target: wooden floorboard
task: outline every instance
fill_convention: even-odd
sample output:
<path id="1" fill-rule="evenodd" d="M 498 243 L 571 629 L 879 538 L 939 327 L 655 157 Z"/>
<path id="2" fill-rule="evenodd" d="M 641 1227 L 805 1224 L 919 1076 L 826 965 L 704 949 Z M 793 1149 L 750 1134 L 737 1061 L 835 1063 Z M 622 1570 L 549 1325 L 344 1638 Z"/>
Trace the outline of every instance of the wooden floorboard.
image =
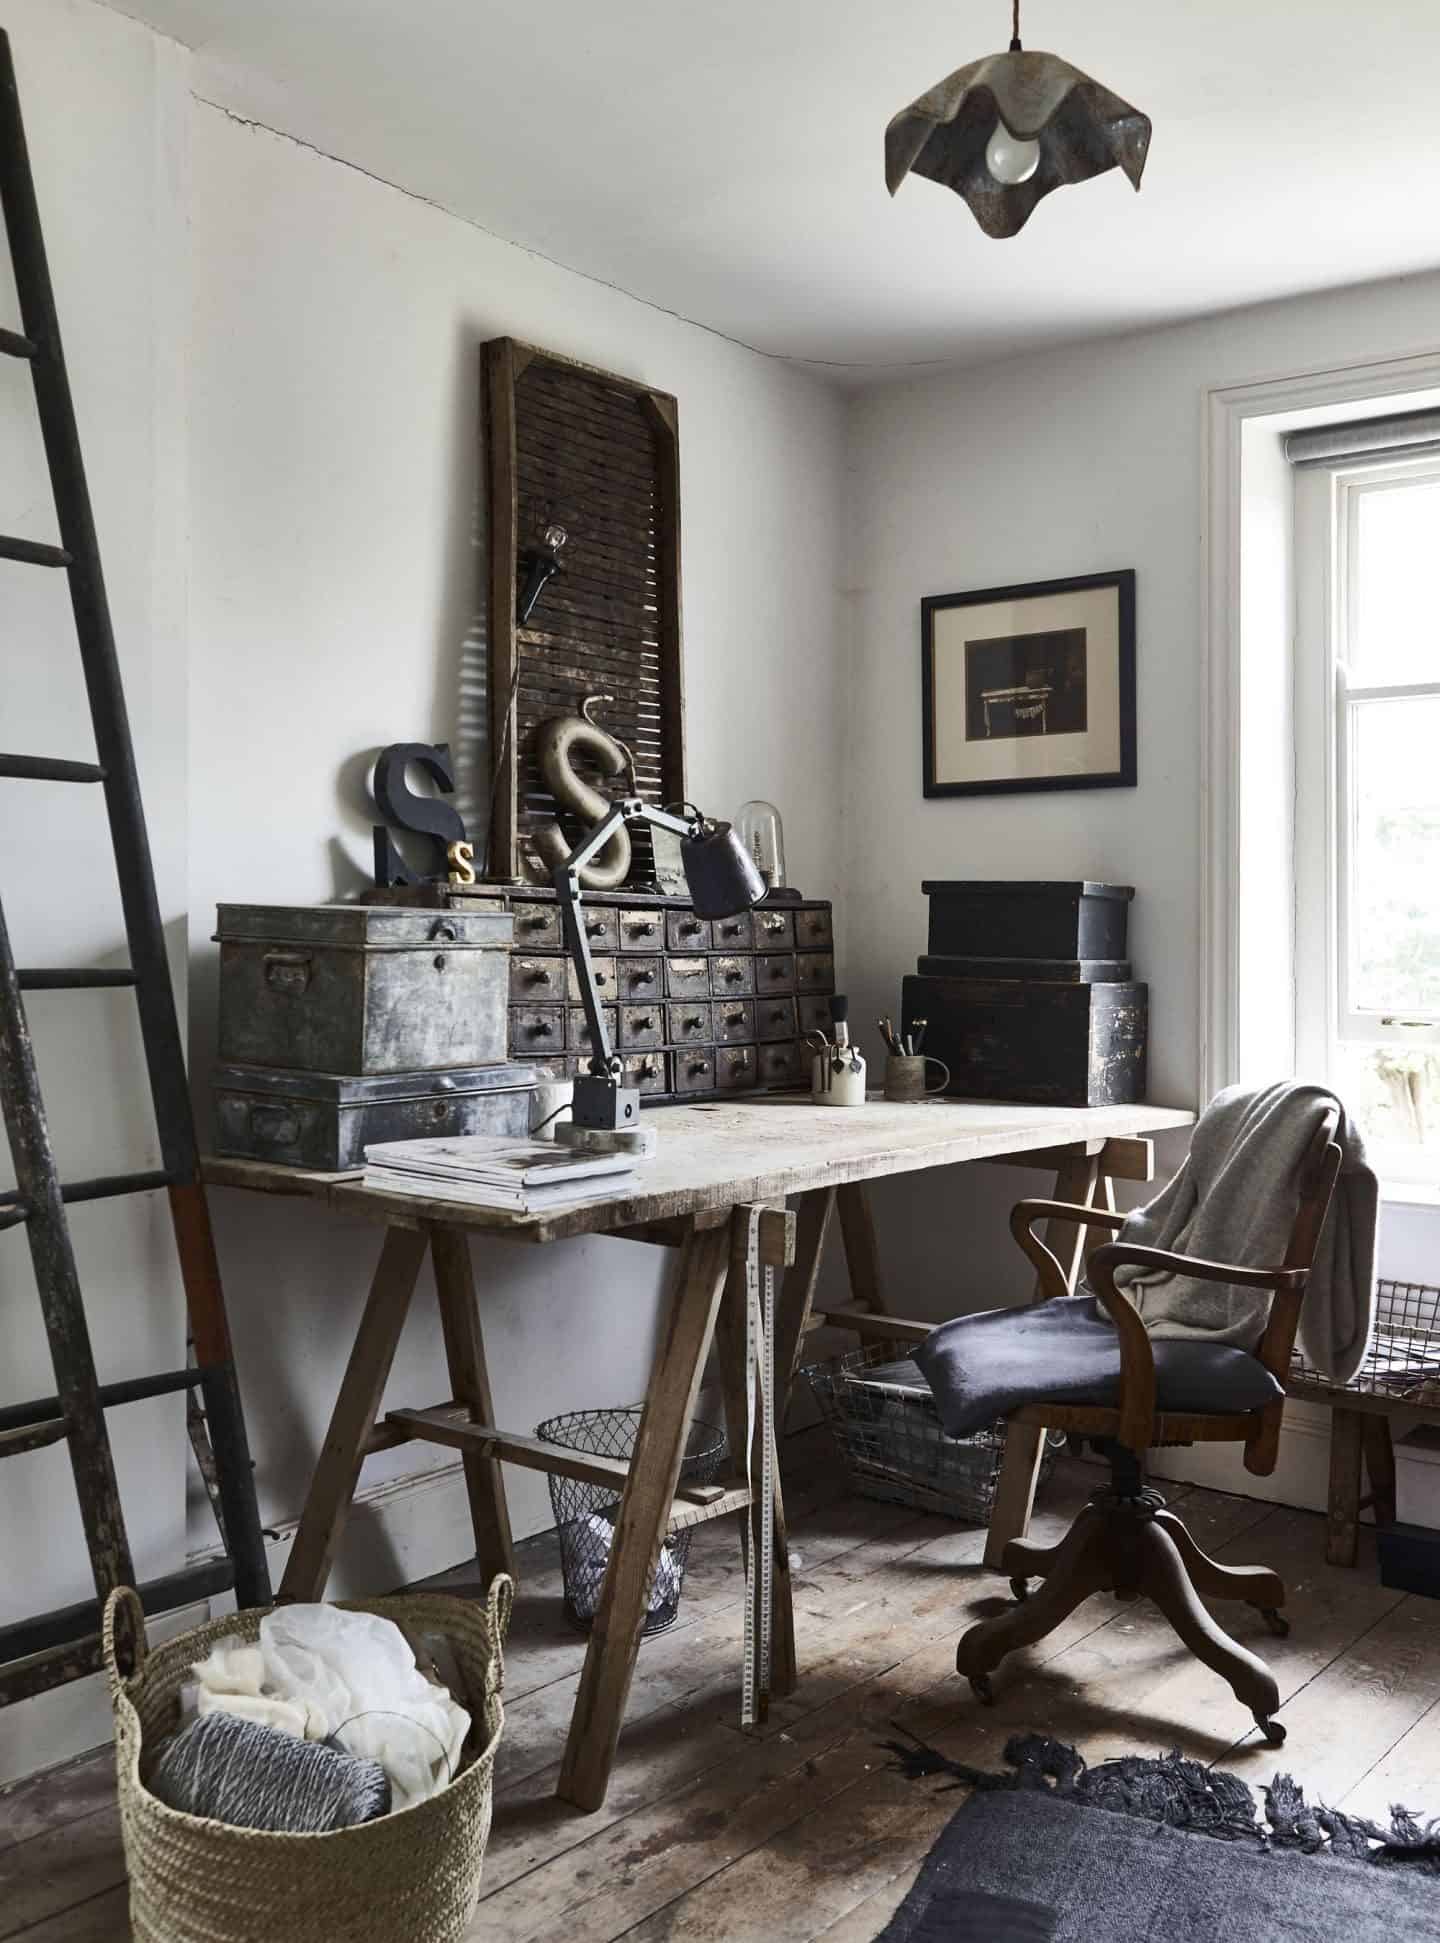
<path id="1" fill-rule="evenodd" d="M 1326 1565 L 1322 1517 L 1180 1486 L 1169 1493 L 1202 1546 L 1228 1563 L 1270 1563 L 1287 1579 L 1292 1635 L 1275 1641 L 1240 1607 L 1223 1615 L 1276 1669 L 1290 1737 L 1282 1757 L 1263 1745 L 1219 1679 L 1188 1657 L 1153 1608 L 1094 1599 L 996 1677 L 997 1705 L 981 1708 L 952 1667 L 957 1634 L 1006 1595 L 1003 1582 L 981 1568 L 982 1531 L 846 1495 L 821 1432 L 789 1440 L 786 1457 L 801 1685 L 756 1733 L 737 1726 L 742 1587 L 733 1525 L 697 1529 L 679 1626 L 643 1646 L 607 1804 L 584 1816 L 552 1798 L 584 1644 L 563 1619 L 558 1546 L 552 1533 L 518 1548 L 523 1583 L 507 1655 L 507 1718 L 483 1896 L 468 1943 L 871 1943 L 892 1917 L 922 1858 L 964 1795 L 896 1774 L 880 1743 L 908 1732 L 969 1765 L 998 1769 L 1009 1736 L 1032 1728 L 1078 1744 L 1088 1759 L 1177 1746 L 1265 1781 L 1278 1763 L 1294 1772 L 1315 1799 L 1381 1818 L 1397 1800 L 1421 1812 L 1440 1812 L 1440 1606 L 1380 1588 L 1368 1534 L 1355 1571 Z M 0 1796 L 0 1938 L 36 1943 L 96 1943 L 124 1935 L 123 1875 L 108 1752 Z M 1058 1536 L 1096 1480 L 1094 1467 L 1063 1463 L 1037 1510 L 1037 1535 Z M 432 1582 L 476 1591 L 471 1566 Z"/>

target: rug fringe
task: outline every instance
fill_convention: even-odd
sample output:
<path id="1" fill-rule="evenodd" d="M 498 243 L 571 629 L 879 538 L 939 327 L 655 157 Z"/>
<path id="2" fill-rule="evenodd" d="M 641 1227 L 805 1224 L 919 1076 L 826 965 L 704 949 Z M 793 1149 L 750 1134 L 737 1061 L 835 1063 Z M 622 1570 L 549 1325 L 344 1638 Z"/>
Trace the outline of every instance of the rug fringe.
<path id="1" fill-rule="evenodd" d="M 1010 1773 L 995 1773 L 953 1760 L 898 1722 L 890 1723 L 906 1739 L 879 1743 L 891 1757 L 888 1767 L 910 1779 L 950 1776 L 949 1788 L 981 1791 L 1046 1790 L 1076 1805 L 1094 1807 L 1232 1841 L 1249 1841 L 1267 1850 L 1291 1850 L 1383 1865 L 1403 1864 L 1440 1875 L 1440 1818 L 1425 1820 L 1403 1806 L 1392 1806 L 1390 1828 L 1322 1805 L 1311 1807 L 1293 1775 L 1277 1773 L 1263 1791 L 1263 1814 L 1244 1778 L 1183 1756 L 1177 1749 L 1164 1757 L 1125 1755 L 1090 1768 L 1076 1748 L 1037 1733 L 1014 1735 L 1003 1750 Z"/>

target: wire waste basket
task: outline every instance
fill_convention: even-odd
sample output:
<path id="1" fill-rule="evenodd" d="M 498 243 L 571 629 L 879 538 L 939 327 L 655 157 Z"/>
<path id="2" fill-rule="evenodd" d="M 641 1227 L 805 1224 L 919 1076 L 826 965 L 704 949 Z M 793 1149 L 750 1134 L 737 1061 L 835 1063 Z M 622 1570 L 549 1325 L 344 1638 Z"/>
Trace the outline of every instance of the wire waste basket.
<path id="1" fill-rule="evenodd" d="M 589 1483 L 551 1473 L 548 1480 L 554 1516 L 560 1540 L 565 1612 L 576 1629 L 587 1633 L 594 1623 L 619 1510 L 622 1486 Z M 633 1452 L 643 1411 L 638 1406 L 566 1413 L 537 1425 L 536 1438 L 589 1455 L 628 1460 Z M 677 1618 L 693 1531 L 684 1528 L 666 1536 L 650 1590 L 642 1637 L 656 1635 L 672 1626 Z M 696 1421 L 690 1427 L 679 1479 L 685 1484 L 704 1485 L 715 1482 L 726 1455 L 727 1440 L 722 1428 Z"/>
<path id="2" fill-rule="evenodd" d="M 863 1495 L 967 1522 L 988 1523 L 992 1512 L 1005 1445 L 1005 1421 L 960 1439 L 948 1437 L 943 1431 L 932 1391 L 901 1344 L 880 1341 L 803 1371 L 855 1489 Z M 1042 1485 L 1053 1470 L 1057 1445 L 1047 1438 L 1040 1475 Z"/>

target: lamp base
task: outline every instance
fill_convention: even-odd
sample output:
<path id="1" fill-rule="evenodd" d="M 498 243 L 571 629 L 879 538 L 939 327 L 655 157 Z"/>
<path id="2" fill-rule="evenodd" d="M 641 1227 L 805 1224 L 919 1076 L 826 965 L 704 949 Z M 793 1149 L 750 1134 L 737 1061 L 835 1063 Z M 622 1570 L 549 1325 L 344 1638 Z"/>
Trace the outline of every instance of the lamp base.
<path id="1" fill-rule="evenodd" d="M 554 1131 L 555 1143 L 585 1154 L 627 1154 L 638 1159 L 652 1157 L 658 1149 L 658 1130 L 652 1126 L 636 1126 L 625 1128 L 592 1128 L 572 1123 L 558 1123 Z"/>

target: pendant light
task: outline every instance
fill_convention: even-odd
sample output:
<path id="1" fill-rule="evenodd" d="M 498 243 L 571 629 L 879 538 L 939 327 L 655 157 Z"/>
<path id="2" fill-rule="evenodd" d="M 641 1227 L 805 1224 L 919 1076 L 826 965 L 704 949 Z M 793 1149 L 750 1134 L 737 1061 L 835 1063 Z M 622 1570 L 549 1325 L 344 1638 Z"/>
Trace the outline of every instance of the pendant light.
<path id="1" fill-rule="evenodd" d="M 894 117 L 886 131 L 886 182 L 892 196 L 912 170 L 952 189 L 966 201 L 983 230 L 992 237 L 1011 237 L 1022 228 L 1040 199 L 1059 186 L 1083 181 L 1118 165 L 1138 192 L 1152 132 L 1149 118 L 1070 64 L 1049 53 L 1024 51 L 1020 39 L 1019 0 L 1013 0 L 1013 32 L 1009 50 L 965 65 Z"/>

